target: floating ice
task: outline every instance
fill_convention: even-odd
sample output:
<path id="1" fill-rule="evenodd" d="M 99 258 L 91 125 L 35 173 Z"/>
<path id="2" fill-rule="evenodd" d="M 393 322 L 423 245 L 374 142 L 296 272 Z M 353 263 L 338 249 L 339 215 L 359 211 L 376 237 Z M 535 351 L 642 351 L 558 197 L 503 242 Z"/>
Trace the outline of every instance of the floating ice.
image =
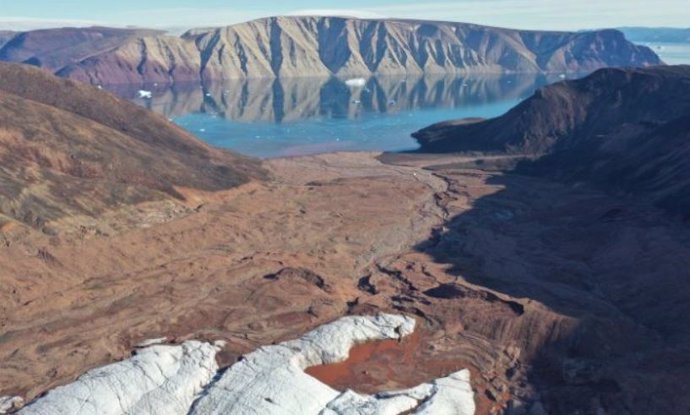
<path id="1" fill-rule="evenodd" d="M 365 78 L 353 78 L 345 81 L 345 84 L 349 87 L 363 87 L 367 84 L 365 83 L 367 82 Z"/>

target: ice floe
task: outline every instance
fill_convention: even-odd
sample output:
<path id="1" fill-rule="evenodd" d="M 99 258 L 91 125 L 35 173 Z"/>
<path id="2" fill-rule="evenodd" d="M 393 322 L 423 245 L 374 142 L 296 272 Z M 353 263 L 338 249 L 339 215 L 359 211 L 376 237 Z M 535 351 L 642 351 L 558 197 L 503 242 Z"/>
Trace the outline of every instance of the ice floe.
<path id="1" fill-rule="evenodd" d="M 349 87 L 363 87 L 367 84 L 365 83 L 367 82 L 365 78 L 353 78 L 345 81 L 345 84 Z"/>

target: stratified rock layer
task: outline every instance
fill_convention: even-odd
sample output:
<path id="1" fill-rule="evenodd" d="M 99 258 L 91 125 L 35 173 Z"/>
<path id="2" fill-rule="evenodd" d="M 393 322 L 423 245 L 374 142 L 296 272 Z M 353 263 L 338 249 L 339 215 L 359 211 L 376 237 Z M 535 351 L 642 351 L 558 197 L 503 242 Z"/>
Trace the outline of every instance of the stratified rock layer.
<path id="1" fill-rule="evenodd" d="M 0 50 L 0 59 L 43 66 L 62 76 L 98 84 L 133 83 L 164 83 L 248 78 L 324 76 L 356 76 L 435 73 L 455 74 L 520 72 L 524 73 L 588 71 L 607 66 L 644 66 L 662 63 L 650 48 L 629 43 L 621 32 L 614 30 L 583 32 L 547 32 L 514 30 L 459 23 L 403 20 L 365 20 L 336 17 L 272 17 L 220 28 L 190 30 L 180 38 L 151 31 L 118 30 L 105 28 L 63 29 L 15 34 Z"/>

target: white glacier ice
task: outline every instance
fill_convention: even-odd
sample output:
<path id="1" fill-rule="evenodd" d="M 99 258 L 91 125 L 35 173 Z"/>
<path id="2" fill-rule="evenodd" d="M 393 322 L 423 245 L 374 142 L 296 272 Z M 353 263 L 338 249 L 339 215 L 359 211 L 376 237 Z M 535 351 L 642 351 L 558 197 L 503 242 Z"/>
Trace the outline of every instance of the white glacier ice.
<path id="1" fill-rule="evenodd" d="M 215 345 L 194 341 L 190 341 L 178 346 L 159 345 L 140 350 L 136 355 L 126 360 L 89 371 L 70 384 L 56 388 L 18 413 L 22 415 L 109 415 L 140 414 L 163 415 L 186 414 L 198 393 L 209 383 L 218 370 L 215 356 L 218 349 Z"/>
<path id="2" fill-rule="evenodd" d="M 120 415 L 131 414 L 202 415 L 223 414 L 376 415 L 395 415 L 412 411 L 419 414 L 458 415 L 473 415 L 475 407 L 469 372 L 464 370 L 411 389 L 364 395 L 349 390 L 340 392 L 304 372 L 310 366 L 335 363 L 346 360 L 352 347 L 365 342 L 388 339 L 399 339 L 412 333 L 415 327 L 415 320 L 404 316 L 381 314 L 376 316 L 349 316 L 321 326 L 298 339 L 263 347 L 246 355 L 220 375 L 215 359 L 216 352 L 224 345 L 190 341 L 178 346 L 156 345 L 142 349 L 130 359 L 87 372 L 73 383 L 55 389 L 20 411 L 20 415 Z"/>

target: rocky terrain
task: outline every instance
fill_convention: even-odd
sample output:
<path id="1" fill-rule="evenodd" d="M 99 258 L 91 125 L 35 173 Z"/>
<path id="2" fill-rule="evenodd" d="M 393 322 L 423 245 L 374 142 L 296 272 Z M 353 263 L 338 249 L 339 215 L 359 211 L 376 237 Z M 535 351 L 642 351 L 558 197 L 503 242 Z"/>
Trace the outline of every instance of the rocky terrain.
<path id="1" fill-rule="evenodd" d="M 181 209 L 185 203 L 193 203 L 193 196 L 185 196 L 186 188 L 202 192 L 222 190 L 237 186 L 263 174 L 257 163 L 243 157 L 218 150 L 205 145 L 166 119 L 93 87 L 57 78 L 31 66 L 0 63 L 0 182 L 0 227 L 10 227 L 17 221 L 51 233 L 51 227 L 62 219 L 75 222 L 80 216 L 84 225 L 97 216 L 124 206 L 152 202 L 168 204 L 170 210 Z"/>
<path id="2" fill-rule="evenodd" d="M 198 172 L 184 188 L 185 213 L 165 216 L 156 204 L 131 202 L 91 218 L 95 226 L 108 228 L 98 232 L 80 232 L 83 222 L 70 214 L 49 222 L 51 232 L 18 220 L 0 232 L 0 396 L 21 397 L 29 404 L 26 410 L 76 382 L 138 361 L 131 353 L 152 337 L 167 345 L 140 350 L 138 354 L 164 360 L 171 379 L 184 362 L 175 358 L 186 350 L 206 363 L 194 376 L 200 389 L 210 381 L 219 392 L 202 396 L 210 407 L 237 403 L 213 398 L 235 392 L 234 372 L 258 367 L 278 350 L 301 361 L 300 350 L 279 345 L 332 327 L 345 315 L 367 320 L 387 312 L 415 327 L 381 335 L 356 337 L 383 340 L 344 347 L 310 362 L 328 363 L 327 369 L 298 364 L 299 372 L 278 364 L 277 371 L 308 379 L 335 399 L 329 409 L 371 407 L 387 392 L 454 382 L 471 386 L 475 414 L 688 414 L 690 406 L 686 385 L 690 385 L 690 242 L 685 222 L 650 204 L 645 193 L 621 194 L 592 182 L 572 183 L 508 168 L 530 155 L 500 147 L 490 154 L 336 154 L 268 160 L 260 164 L 267 173 L 247 173 L 244 184 L 194 190 L 208 182 Z M 629 109 L 633 86 L 644 89 L 651 103 L 663 101 L 653 93 L 671 81 L 679 89 L 678 69 L 617 72 L 606 83 L 617 90 L 598 97 L 622 97 L 600 110 Z M 682 132 L 683 115 L 643 132 L 661 140 Z M 93 88 L 81 89 L 66 81 L 56 81 L 65 88 L 61 106 L 70 105 L 72 87 L 94 96 L 114 98 Z M 258 165 L 224 153 L 226 168 L 254 172 Z M 585 89 L 601 73 L 574 85 Z M 20 118 L 14 124 L 19 131 L 32 128 Z M 551 143 L 543 152 L 556 156 L 558 145 Z M 626 126 L 634 121 L 623 116 L 611 118 Z M 153 146 L 147 153 L 152 159 L 161 150 Z M 96 191 L 111 184 L 96 180 Z M 644 113 L 659 116 L 650 105 Z M 574 145 L 589 140 L 565 139 Z M 101 197 L 88 192 L 95 204 Z"/>
<path id="3" fill-rule="evenodd" d="M 563 82 L 546 87 L 504 115 L 490 120 L 459 120 L 436 125 L 415 133 L 423 152 L 481 151 L 540 157 L 536 162 L 525 162 L 518 166 L 520 172 L 560 179 L 569 183 L 586 182 L 615 193 L 642 196 L 659 206 L 684 215 L 689 207 L 690 165 L 687 158 L 690 111 L 690 65 L 641 69 L 604 69 L 580 80 Z"/>
<path id="4" fill-rule="evenodd" d="M 645 66 L 662 63 L 650 48 L 629 43 L 620 31 L 612 30 L 581 32 L 545 32 L 513 30 L 458 23 L 399 20 L 367 20 L 332 17 L 272 17 L 221 28 L 191 30 L 179 37 L 154 32 L 100 28 L 50 30 L 17 34 L 0 49 L 0 59 L 42 66 L 61 76 L 96 84 L 153 83 L 168 84 L 195 81 L 215 81 L 248 78 L 355 76 L 420 74 L 541 73 L 586 72 L 609 66 Z"/>
<path id="5" fill-rule="evenodd" d="M 122 29 L 102 27 L 92 27 L 88 28 L 72 28 L 46 29 L 24 32 L 0 32 L 0 60 L 19 63 L 25 63 L 45 68 L 52 72 L 58 71 L 64 67 L 81 61 L 97 54 L 104 53 L 129 41 L 143 37 L 162 35 L 161 31 L 136 29 Z"/>
<path id="6" fill-rule="evenodd" d="M 0 48 L 2 47 L 10 40 L 16 35 L 16 33 L 11 31 L 4 31 L 0 30 Z"/>

